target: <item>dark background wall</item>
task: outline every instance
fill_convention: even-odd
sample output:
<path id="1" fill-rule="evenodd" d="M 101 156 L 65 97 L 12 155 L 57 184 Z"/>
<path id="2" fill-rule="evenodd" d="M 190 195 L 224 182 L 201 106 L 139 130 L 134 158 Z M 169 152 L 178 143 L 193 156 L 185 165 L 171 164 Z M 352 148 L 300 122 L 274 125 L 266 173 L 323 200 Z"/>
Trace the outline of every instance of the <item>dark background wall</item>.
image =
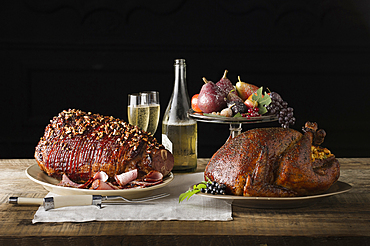
<path id="1" fill-rule="evenodd" d="M 0 11 L 0 49 L 1 113 L 0 158 L 32 158 L 35 147 L 50 119 L 64 109 L 75 108 L 126 119 L 127 93 L 145 90 L 156 90 L 160 92 L 162 116 L 173 89 L 173 61 L 177 58 L 186 58 L 189 96 L 198 93 L 202 85 L 202 76 L 216 82 L 222 75 L 225 68 L 229 70 L 229 77 L 235 84 L 238 74 L 245 81 L 279 92 L 295 109 L 297 122 L 294 128 L 299 130 L 306 121 L 317 121 L 327 132 L 326 145 L 339 157 L 370 157 L 369 124 L 370 42 L 370 6 L 367 1 L 358 0 L 306 1 L 245 0 L 183 1 L 179 0 L 147 1 L 139 0 L 117 1 L 50 0 L 46 1 L 15 0 L 3 2 Z M 199 157 L 210 157 L 224 142 L 229 135 L 228 125 L 198 123 Z M 262 125 L 243 125 L 244 130 L 254 127 L 277 126 L 275 122 Z M 155 136 L 160 140 L 160 127 Z"/>

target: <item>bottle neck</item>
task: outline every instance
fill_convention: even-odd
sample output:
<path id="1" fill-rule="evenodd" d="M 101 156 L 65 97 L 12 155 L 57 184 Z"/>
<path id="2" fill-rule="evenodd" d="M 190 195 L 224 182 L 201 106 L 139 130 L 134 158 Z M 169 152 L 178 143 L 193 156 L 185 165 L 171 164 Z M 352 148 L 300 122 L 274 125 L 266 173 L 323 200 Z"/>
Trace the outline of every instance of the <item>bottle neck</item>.
<path id="1" fill-rule="evenodd" d="M 187 88 L 186 77 L 186 65 L 184 59 L 175 59 L 174 70 L 175 76 L 173 92 L 165 114 L 164 121 L 173 124 L 183 122 L 194 121 L 189 118 L 187 113 L 190 108 L 190 101 Z"/>
<path id="2" fill-rule="evenodd" d="M 186 76 L 186 67 L 185 60 L 183 59 L 179 59 L 175 61 L 174 68 L 175 77 L 173 95 L 173 100 L 174 104 L 179 105 L 183 105 L 185 109 L 189 109 L 189 103 L 190 103 L 187 89 Z"/>

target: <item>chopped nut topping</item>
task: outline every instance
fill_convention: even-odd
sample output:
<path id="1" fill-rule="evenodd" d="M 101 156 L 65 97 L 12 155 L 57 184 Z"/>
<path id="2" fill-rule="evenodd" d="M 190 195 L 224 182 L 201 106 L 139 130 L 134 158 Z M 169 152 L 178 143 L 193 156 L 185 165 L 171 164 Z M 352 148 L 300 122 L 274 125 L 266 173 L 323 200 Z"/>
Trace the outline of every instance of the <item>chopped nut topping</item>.
<path id="1" fill-rule="evenodd" d="M 146 143 L 146 150 L 148 154 L 153 148 L 158 149 L 164 148 L 158 141 L 148 133 L 143 131 L 136 126 L 131 125 L 124 121 L 110 116 L 103 116 L 98 114 L 94 114 L 90 112 L 87 113 L 76 109 L 63 110 L 58 116 L 54 116 L 50 123 L 46 128 L 44 136 L 39 140 L 47 145 L 48 141 L 45 140 L 57 137 L 61 139 L 68 138 L 73 138 L 80 136 L 92 141 L 104 141 L 107 139 L 111 139 L 121 146 L 127 145 L 135 151 L 139 146 L 142 141 Z M 67 148 L 65 145 L 63 148 Z"/>

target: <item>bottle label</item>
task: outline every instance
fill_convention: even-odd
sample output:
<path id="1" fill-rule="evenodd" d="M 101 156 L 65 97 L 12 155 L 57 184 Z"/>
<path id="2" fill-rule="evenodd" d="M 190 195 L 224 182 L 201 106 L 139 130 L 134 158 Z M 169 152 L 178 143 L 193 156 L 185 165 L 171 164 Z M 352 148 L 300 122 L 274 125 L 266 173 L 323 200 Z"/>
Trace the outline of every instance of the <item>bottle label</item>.
<path id="1" fill-rule="evenodd" d="M 162 144 L 166 149 L 172 153 L 173 153 L 173 145 L 171 141 L 167 136 L 168 135 L 162 134 Z"/>

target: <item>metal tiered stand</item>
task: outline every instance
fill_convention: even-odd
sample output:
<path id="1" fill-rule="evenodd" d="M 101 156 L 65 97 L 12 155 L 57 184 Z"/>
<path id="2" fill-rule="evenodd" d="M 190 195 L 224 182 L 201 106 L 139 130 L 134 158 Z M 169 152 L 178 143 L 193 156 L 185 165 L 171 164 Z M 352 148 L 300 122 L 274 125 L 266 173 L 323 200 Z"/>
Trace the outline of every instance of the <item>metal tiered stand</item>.
<path id="1" fill-rule="evenodd" d="M 197 121 L 210 123 L 229 124 L 230 135 L 228 139 L 233 138 L 237 136 L 241 133 L 242 129 L 242 124 L 249 124 L 264 123 L 268 122 L 277 121 L 278 118 L 274 115 L 264 115 L 256 117 L 246 118 L 248 117 L 230 117 L 216 116 L 218 115 L 213 116 L 203 115 L 203 113 L 200 113 L 194 112 L 191 108 L 188 113 L 189 117 Z"/>

